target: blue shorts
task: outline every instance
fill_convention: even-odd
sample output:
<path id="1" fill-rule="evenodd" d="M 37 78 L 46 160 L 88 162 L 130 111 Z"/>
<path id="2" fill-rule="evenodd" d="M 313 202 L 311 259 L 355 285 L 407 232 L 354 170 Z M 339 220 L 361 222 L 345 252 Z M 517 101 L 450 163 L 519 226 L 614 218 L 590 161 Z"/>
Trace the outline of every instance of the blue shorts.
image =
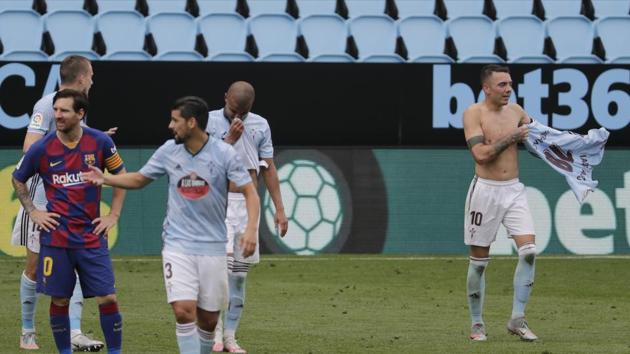
<path id="1" fill-rule="evenodd" d="M 102 242 L 102 246 L 98 248 L 75 249 L 54 247 L 41 245 L 38 261 L 37 274 L 37 292 L 60 298 L 71 298 L 76 282 L 76 275 L 78 275 L 82 291 L 85 298 L 115 294 L 115 283 L 113 269 L 106 242 Z"/>

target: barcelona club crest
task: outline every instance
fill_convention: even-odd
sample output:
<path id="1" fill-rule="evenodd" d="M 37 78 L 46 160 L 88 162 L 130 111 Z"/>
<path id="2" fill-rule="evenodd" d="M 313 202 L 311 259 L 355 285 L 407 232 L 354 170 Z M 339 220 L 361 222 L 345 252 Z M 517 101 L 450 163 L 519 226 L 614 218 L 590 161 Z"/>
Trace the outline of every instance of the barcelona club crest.
<path id="1" fill-rule="evenodd" d="M 86 164 L 91 166 L 95 164 L 95 155 L 93 154 L 85 154 L 84 156 L 84 160 L 85 164 Z"/>

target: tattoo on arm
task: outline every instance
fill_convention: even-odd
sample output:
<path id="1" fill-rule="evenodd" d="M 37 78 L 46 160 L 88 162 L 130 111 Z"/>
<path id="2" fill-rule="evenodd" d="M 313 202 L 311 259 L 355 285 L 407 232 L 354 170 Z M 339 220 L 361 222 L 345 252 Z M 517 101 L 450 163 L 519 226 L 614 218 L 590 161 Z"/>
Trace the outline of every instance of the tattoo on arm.
<path id="1" fill-rule="evenodd" d="M 478 144 L 483 143 L 484 143 L 484 136 L 482 135 L 478 135 L 480 136 L 474 136 L 467 140 L 467 144 L 469 149 L 472 149 L 472 147 Z"/>
<path id="2" fill-rule="evenodd" d="M 17 197 L 20 201 L 26 213 L 28 214 L 35 209 L 36 209 L 29 194 L 28 189 L 24 183 L 18 181 L 14 178 L 12 178 L 12 183 Z"/>
<path id="3" fill-rule="evenodd" d="M 500 140 L 493 145 L 494 149 L 495 156 L 498 155 L 508 148 L 511 145 L 517 142 L 519 137 L 519 132 L 517 132 L 504 138 Z"/>

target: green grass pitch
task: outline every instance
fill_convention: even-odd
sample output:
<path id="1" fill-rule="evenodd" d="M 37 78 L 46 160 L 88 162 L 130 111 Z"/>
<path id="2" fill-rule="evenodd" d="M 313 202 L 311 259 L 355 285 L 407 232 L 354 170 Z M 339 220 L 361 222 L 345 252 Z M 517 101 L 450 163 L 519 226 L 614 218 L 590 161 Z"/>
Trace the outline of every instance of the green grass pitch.
<path id="1" fill-rule="evenodd" d="M 306 257 L 267 255 L 249 275 L 245 312 L 238 335 L 240 344 L 251 353 L 574 353 L 630 353 L 630 257 L 560 257 L 540 256 L 537 260 L 536 281 L 527 312 L 529 325 L 541 339 L 536 343 L 525 343 L 506 333 L 505 326 L 511 311 L 512 295 L 512 278 L 516 258 L 494 257 L 487 270 L 484 313 L 489 337 L 486 343 L 472 343 L 468 340 L 469 320 L 465 291 L 466 257 L 441 257 L 337 255 Z M 123 353 L 177 353 L 173 315 L 165 300 L 159 257 L 116 257 L 114 262 L 120 306 L 123 316 Z M 20 328 L 19 281 L 24 260 L 0 256 L 0 353 L 17 353 Z M 36 322 L 41 353 L 54 353 L 54 345 L 48 324 L 48 298 L 39 297 Z M 84 306 L 83 330 L 102 340 L 96 303 L 90 298 Z"/>

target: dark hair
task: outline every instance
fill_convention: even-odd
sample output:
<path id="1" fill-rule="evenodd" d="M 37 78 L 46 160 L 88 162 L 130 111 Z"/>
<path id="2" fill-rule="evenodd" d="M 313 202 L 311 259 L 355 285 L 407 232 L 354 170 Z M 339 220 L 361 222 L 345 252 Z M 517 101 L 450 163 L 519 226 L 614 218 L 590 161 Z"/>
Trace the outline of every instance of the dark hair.
<path id="1" fill-rule="evenodd" d="M 70 89 L 65 89 L 58 91 L 55 95 L 53 99 L 53 104 L 60 98 L 73 98 L 73 111 L 78 112 L 82 109 L 86 115 L 89 107 L 89 102 L 85 94 L 79 91 Z"/>
<path id="2" fill-rule="evenodd" d="M 497 72 L 510 73 L 510 71 L 508 67 L 495 64 L 489 64 L 484 66 L 481 70 L 480 79 L 482 85 L 492 74 L 493 72 Z"/>
<path id="3" fill-rule="evenodd" d="M 186 96 L 176 100 L 171 109 L 174 110 L 179 110 L 182 117 L 186 119 L 195 118 L 199 127 L 203 130 L 205 130 L 207 125 L 209 108 L 207 104 L 202 98 L 195 96 Z"/>
<path id="4" fill-rule="evenodd" d="M 74 83 L 77 79 L 79 75 L 88 73 L 88 65 L 90 62 L 87 58 L 77 55 L 71 55 L 63 59 L 60 66 L 60 74 L 61 84 L 70 84 Z"/>

